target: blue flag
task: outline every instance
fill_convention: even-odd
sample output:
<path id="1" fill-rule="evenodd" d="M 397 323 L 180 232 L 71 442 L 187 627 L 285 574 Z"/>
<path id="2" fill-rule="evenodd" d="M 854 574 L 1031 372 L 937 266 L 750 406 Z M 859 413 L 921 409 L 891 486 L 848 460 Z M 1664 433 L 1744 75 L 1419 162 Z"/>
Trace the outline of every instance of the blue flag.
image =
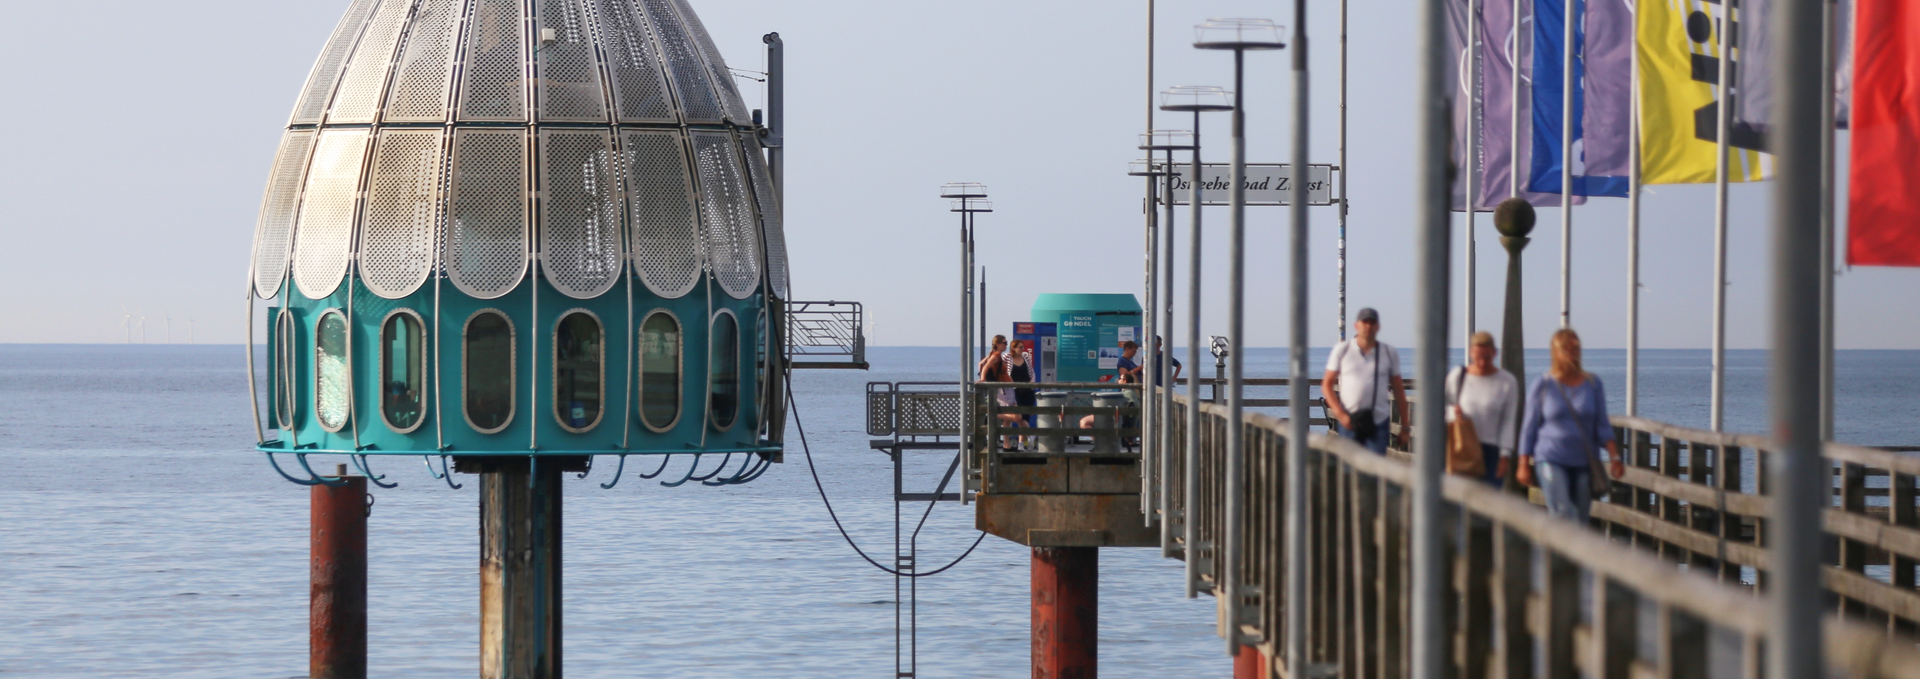
<path id="1" fill-rule="evenodd" d="M 1603 0 L 1589 13 L 1586 0 L 1571 0 L 1574 14 L 1572 116 L 1563 116 L 1563 57 L 1569 41 L 1564 36 L 1567 0 L 1534 0 L 1532 88 L 1532 138 L 1528 191 L 1559 193 L 1562 189 L 1562 121 L 1570 121 L 1572 128 L 1572 191 L 1573 195 L 1625 197 L 1628 189 L 1627 166 L 1630 138 L 1632 49 L 1634 34 L 1633 13 L 1624 0 Z"/>

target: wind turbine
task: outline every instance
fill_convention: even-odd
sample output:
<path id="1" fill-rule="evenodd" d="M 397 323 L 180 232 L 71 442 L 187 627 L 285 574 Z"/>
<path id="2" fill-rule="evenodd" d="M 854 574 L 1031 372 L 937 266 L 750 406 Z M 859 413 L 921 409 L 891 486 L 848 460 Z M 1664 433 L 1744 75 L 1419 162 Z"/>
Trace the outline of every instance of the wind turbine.
<path id="1" fill-rule="evenodd" d="M 163 314 L 165 333 L 165 343 L 171 344 L 171 322 L 170 311 L 163 308 Z"/>
<path id="2" fill-rule="evenodd" d="M 146 318 L 143 313 L 138 315 L 137 319 L 139 327 L 139 333 L 141 337 L 141 343 L 146 344 L 145 327 L 145 322 Z M 136 312 L 140 310 L 136 308 Z"/>
<path id="3" fill-rule="evenodd" d="M 123 343 L 131 344 L 131 315 L 126 313 L 126 309 L 123 304 L 123 319 L 120 327 L 123 331 L 124 338 Z"/>

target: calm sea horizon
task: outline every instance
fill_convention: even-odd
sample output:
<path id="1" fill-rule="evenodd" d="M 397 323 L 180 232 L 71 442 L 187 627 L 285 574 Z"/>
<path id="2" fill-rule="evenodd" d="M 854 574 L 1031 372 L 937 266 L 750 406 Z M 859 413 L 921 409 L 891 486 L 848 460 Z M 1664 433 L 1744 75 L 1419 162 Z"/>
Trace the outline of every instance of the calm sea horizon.
<path id="1" fill-rule="evenodd" d="M 307 649 L 307 489 L 282 481 L 251 447 L 245 360 L 239 345 L 0 345 L 0 591 L 0 675 L 31 677 L 305 677 Z M 845 544 L 824 509 L 793 431 L 786 461 L 749 486 L 665 488 L 636 476 L 653 465 L 632 459 L 619 486 L 602 491 L 615 465 L 597 464 L 585 480 L 566 479 L 564 653 L 569 676 L 731 676 L 775 668 L 788 677 L 882 676 L 894 670 L 893 578 L 871 568 Z M 456 477 L 459 490 L 429 476 L 419 457 L 375 457 L 373 468 L 401 486 L 378 490 L 370 524 L 370 668 L 373 676 L 470 677 L 476 671 L 478 642 L 477 515 L 474 476 Z M 872 371 L 796 371 L 795 399 L 823 485 L 851 534 L 871 554 L 891 549 L 893 509 L 888 458 L 867 448 L 861 396 L 868 381 L 952 381 L 952 347 L 877 347 L 869 350 Z M 920 670 L 923 677 L 1025 675 L 1028 661 L 1028 553 L 1017 545 L 989 536 L 965 563 L 920 583 Z M 1100 656 L 1103 677 L 1226 675 L 1231 664 L 1214 632 L 1214 602 L 1181 598 L 1180 564 L 1149 550 L 1101 551 Z M 1920 351 L 1842 351 L 1837 354 L 1836 440 L 1867 445 L 1920 445 Z M 1642 350 L 1641 416 L 1705 429 L 1711 356 L 1705 349 Z M 1767 419 L 1767 351 L 1728 351 L 1726 429 L 1758 433 Z M 921 537 L 921 564 L 945 565 L 973 542 L 971 508 L 942 502 Z M 1589 349 L 1586 366 L 1605 382 L 1615 414 L 1624 406 L 1624 350 Z M 1285 349 L 1248 349 L 1248 377 L 1284 377 Z M 911 457 L 907 484 L 928 489 L 952 457 Z M 1324 347 L 1308 356 L 1316 373 L 1324 362 Z M 1529 365 L 1544 366 L 1544 352 L 1528 352 Z"/>

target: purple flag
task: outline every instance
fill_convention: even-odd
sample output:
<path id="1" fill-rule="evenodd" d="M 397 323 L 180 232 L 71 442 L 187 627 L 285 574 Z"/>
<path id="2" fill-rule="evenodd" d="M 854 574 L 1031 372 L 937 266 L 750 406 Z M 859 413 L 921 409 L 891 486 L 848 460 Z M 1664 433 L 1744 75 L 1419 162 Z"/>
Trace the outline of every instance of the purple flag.
<path id="1" fill-rule="evenodd" d="M 1773 0 L 1746 0 L 1738 6 L 1736 43 L 1740 59 L 1733 70 L 1737 76 L 1730 123 L 1736 128 L 1744 127 L 1756 131 L 1763 142 L 1772 111 L 1773 85 L 1771 20 Z M 1852 78 L 1853 22 L 1852 0 L 1837 0 L 1833 5 L 1834 93 L 1834 109 L 1836 128 L 1849 128 Z"/>
<path id="2" fill-rule="evenodd" d="M 1455 85 L 1451 90 L 1455 157 L 1459 171 L 1455 173 L 1451 208 L 1463 212 L 1465 203 L 1465 176 L 1471 157 L 1478 172 L 1475 178 L 1475 211 L 1491 211 L 1510 196 L 1516 157 L 1524 179 L 1530 156 L 1531 141 L 1530 114 L 1525 95 L 1530 86 L 1532 0 L 1521 1 L 1520 30 L 1514 31 L 1512 0 L 1480 0 L 1478 31 L 1480 35 L 1479 55 L 1467 53 L 1468 0 L 1448 0 L 1448 35 Z M 1559 194 L 1524 191 L 1524 180 L 1520 196 L 1536 207 L 1559 207 Z M 1477 115 L 1467 89 L 1468 71 L 1471 56 L 1478 56 L 1479 84 Z M 1512 87 L 1513 49 L 1518 52 L 1522 80 L 1517 112 L 1515 94 Z M 1478 125 L 1478 149 L 1467 149 L 1467 125 Z M 1516 150 L 1513 123 L 1519 121 L 1518 146 Z M 1584 197 L 1575 195 L 1573 201 L 1576 205 L 1585 203 Z"/>

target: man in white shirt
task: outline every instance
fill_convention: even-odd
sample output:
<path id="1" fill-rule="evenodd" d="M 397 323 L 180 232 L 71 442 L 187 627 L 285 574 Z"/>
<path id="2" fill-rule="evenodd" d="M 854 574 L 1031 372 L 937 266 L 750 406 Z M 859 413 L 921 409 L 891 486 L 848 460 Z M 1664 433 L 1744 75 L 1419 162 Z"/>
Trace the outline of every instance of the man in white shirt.
<path id="1" fill-rule="evenodd" d="M 1404 427 L 1410 429 L 1413 423 L 1406 408 L 1406 399 L 1397 350 L 1376 340 L 1380 325 L 1377 310 L 1362 307 L 1356 315 L 1354 323 L 1355 336 L 1336 345 L 1330 355 L 1323 381 L 1323 395 L 1328 394 L 1325 385 L 1338 385 L 1335 393 L 1326 398 L 1327 408 L 1337 423 L 1340 433 L 1375 452 L 1384 454 L 1390 433 L 1390 406 Z M 1406 448 L 1406 438 L 1404 432 L 1397 438 L 1401 448 Z M 1389 388 L 1393 399 L 1387 398 Z"/>

